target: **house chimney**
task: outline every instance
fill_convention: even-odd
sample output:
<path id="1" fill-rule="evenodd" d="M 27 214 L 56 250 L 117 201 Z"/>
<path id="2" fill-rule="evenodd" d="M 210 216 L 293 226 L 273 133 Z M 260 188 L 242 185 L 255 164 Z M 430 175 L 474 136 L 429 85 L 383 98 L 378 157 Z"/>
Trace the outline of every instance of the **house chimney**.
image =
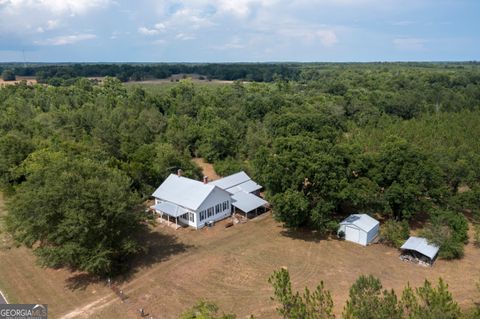
<path id="1" fill-rule="evenodd" d="M 177 176 L 181 177 L 183 174 L 183 173 L 182 169 L 178 169 L 177 172 Z"/>
<path id="2" fill-rule="evenodd" d="M 208 184 L 208 176 L 204 176 L 203 179 L 204 184 Z"/>

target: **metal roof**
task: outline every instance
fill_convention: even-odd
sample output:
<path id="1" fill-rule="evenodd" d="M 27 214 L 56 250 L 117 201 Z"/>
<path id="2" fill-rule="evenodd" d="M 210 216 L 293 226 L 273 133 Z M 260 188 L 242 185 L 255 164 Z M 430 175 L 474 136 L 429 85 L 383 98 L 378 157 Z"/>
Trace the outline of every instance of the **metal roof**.
<path id="1" fill-rule="evenodd" d="M 379 224 L 379 223 L 380 222 L 366 214 L 352 214 L 340 223 L 342 225 L 347 225 L 352 224 L 365 231 L 368 232 Z"/>
<path id="2" fill-rule="evenodd" d="M 158 211 L 160 211 L 169 215 L 173 217 L 178 217 L 186 213 L 187 211 L 183 208 L 179 206 L 172 203 L 166 202 L 162 202 L 150 207 Z"/>
<path id="3" fill-rule="evenodd" d="M 416 251 L 428 257 L 433 260 L 437 254 L 439 250 L 439 247 L 433 244 L 429 244 L 427 240 L 424 238 L 411 236 L 401 247 L 401 249 L 411 250 Z"/>
<path id="4" fill-rule="evenodd" d="M 202 182 L 172 174 L 155 190 L 152 196 L 156 198 L 176 204 L 192 210 L 196 211 L 212 191 L 216 185 L 206 184 Z"/>
<path id="5" fill-rule="evenodd" d="M 257 196 L 246 192 L 241 191 L 236 193 L 231 197 L 233 201 L 232 205 L 247 213 L 257 208 L 265 205 L 269 203 L 268 202 Z"/>
<path id="6" fill-rule="evenodd" d="M 251 178 L 243 171 L 236 173 L 220 179 L 212 181 L 209 184 L 215 185 L 225 190 L 239 185 L 246 182 L 251 180 Z"/>
<path id="7" fill-rule="evenodd" d="M 233 194 L 242 191 L 249 193 L 251 193 L 259 190 L 263 187 L 252 180 L 249 180 L 245 182 L 233 187 L 225 189 L 229 192 Z"/>

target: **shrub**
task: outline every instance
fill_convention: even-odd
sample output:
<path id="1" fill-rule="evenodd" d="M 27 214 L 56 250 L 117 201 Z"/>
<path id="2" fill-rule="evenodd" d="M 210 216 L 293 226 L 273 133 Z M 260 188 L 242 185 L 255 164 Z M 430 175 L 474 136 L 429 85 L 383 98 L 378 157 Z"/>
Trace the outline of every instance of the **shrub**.
<path id="1" fill-rule="evenodd" d="M 444 210 L 446 211 L 437 211 L 432 214 L 430 221 L 424 229 L 422 230 L 421 235 L 427 238 L 431 242 L 440 247 L 439 253 L 439 257 L 445 259 L 455 259 L 463 257 L 464 251 L 464 246 L 468 241 L 468 222 L 464 215 L 460 213 Z"/>
<path id="2" fill-rule="evenodd" d="M 271 299 L 277 301 L 281 306 L 277 308 L 277 312 L 285 319 L 334 319 L 333 308 L 334 304 L 330 292 L 325 287 L 322 281 L 312 293 L 307 287 L 302 295 L 298 292 L 293 292 L 289 273 L 287 269 L 282 268 L 271 275 L 268 281 L 274 288 L 274 295 Z"/>
<path id="3" fill-rule="evenodd" d="M 2 79 L 5 81 L 15 81 L 16 79 L 15 73 L 11 70 L 7 70 L 9 69 L 2 71 Z"/>
<path id="4" fill-rule="evenodd" d="M 184 312 L 180 317 L 180 319 L 234 319 L 237 317 L 232 314 L 226 314 L 218 315 L 219 308 L 216 304 L 206 301 L 201 300 L 190 309 Z"/>
<path id="5" fill-rule="evenodd" d="M 381 227 L 380 241 L 386 245 L 398 248 L 402 245 L 409 236 L 409 226 L 406 220 L 403 221 L 389 220 Z"/>

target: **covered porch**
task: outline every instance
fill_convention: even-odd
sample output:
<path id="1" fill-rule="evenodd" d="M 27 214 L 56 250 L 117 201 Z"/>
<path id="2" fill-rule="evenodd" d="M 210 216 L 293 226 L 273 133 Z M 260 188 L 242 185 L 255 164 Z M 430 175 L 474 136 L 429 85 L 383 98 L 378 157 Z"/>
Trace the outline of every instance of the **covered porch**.
<path id="1" fill-rule="evenodd" d="M 245 192 L 241 191 L 236 193 L 232 197 L 232 205 L 235 211 L 239 210 L 240 212 L 244 214 L 247 219 L 250 213 L 255 213 L 255 217 L 260 213 L 265 213 L 268 202 L 261 198 L 255 195 Z"/>
<path id="2" fill-rule="evenodd" d="M 178 206 L 171 203 L 165 202 L 160 202 L 156 204 L 149 207 L 156 212 L 159 216 L 160 223 L 164 223 L 173 228 L 178 229 L 183 227 L 188 226 L 179 220 L 180 216 L 184 215 L 187 211 L 181 207 Z"/>

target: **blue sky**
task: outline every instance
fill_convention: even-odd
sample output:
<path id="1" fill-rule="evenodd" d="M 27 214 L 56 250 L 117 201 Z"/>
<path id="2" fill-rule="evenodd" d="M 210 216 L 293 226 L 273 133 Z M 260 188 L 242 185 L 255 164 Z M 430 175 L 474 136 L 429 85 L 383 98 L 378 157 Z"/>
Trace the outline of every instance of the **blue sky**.
<path id="1" fill-rule="evenodd" d="M 23 61 L 23 54 L 28 62 L 201 62 L 328 61 L 449 61 L 480 60 L 480 0 L 213 0 L 167 0 L 163 1 L 145 0 L 128 1 L 120 0 L 0 0 L 0 62 Z"/>

